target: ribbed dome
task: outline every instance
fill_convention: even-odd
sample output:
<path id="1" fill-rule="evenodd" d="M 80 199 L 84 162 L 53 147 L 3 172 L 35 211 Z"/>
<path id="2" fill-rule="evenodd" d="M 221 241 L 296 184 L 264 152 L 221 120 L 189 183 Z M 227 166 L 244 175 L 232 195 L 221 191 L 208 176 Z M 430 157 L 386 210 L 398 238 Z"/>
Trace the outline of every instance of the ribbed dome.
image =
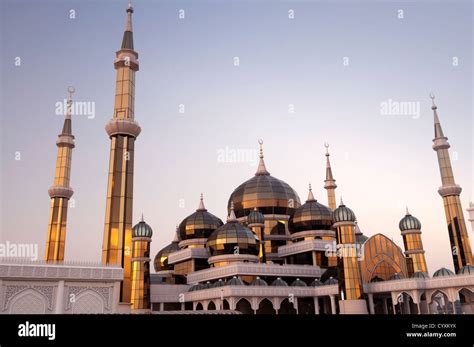
<path id="1" fill-rule="evenodd" d="M 324 284 L 325 285 L 331 285 L 338 284 L 338 282 L 335 278 L 331 277 L 325 281 Z"/>
<path id="2" fill-rule="evenodd" d="M 333 223 L 333 218 L 331 209 L 324 205 L 319 203 L 315 200 L 310 186 L 308 198 L 305 203 L 295 210 L 294 214 L 289 218 L 289 229 L 290 233 L 311 230 L 329 230 Z"/>
<path id="3" fill-rule="evenodd" d="M 354 222 L 356 221 L 356 217 L 353 211 L 349 208 L 344 205 L 342 201 L 338 208 L 337 207 L 333 214 L 335 223 L 340 222 Z"/>
<path id="4" fill-rule="evenodd" d="M 226 284 L 226 282 L 221 279 L 217 280 L 219 281 L 214 282 L 213 286 L 214 288 L 219 287 L 225 286 Z"/>
<path id="5" fill-rule="evenodd" d="M 295 190 L 286 183 L 270 175 L 265 166 L 262 149 L 260 151 L 260 162 L 255 176 L 243 183 L 234 190 L 229 199 L 228 206 L 228 210 L 230 210 L 230 202 L 233 201 L 236 215 L 238 218 L 243 217 L 251 213 L 256 206 L 262 214 L 275 214 L 290 215 L 301 205 L 299 197 Z"/>
<path id="6" fill-rule="evenodd" d="M 443 267 L 438 270 L 434 272 L 433 277 L 438 277 L 453 276 L 455 275 L 452 271 Z"/>
<path id="7" fill-rule="evenodd" d="M 142 216 L 142 220 L 138 223 L 132 228 L 132 237 L 146 237 L 151 238 L 153 234 L 152 228 L 144 221 Z"/>
<path id="8" fill-rule="evenodd" d="M 407 214 L 401 219 L 399 223 L 399 227 L 400 231 L 411 230 L 421 230 L 421 224 L 419 220 L 415 217 L 410 214 L 407 209 Z"/>
<path id="9" fill-rule="evenodd" d="M 268 286 L 267 282 L 259 277 L 256 278 L 252 281 L 250 285 L 253 286 Z"/>
<path id="10" fill-rule="evenodd" d="M 396 273 L 390 277 L 390 280 L 398 280 L 402 279 L 400 275 L 397 273 Z"/>
<path id="11" fill-rule="evenodd" d="M 306 283 L 298 278 L 290 284 L 292 285 L 290 286 L 295 287 L 306 287 L 307 285 Z"/>
<path id="12" fill-rule="evenodd" d="M 185 240 L 197 238 L 208 238 L 212 232 L 213 232 L 218 228 L 223 225 L 223 222 L 217 217 L 210 213 L 205 209 L 202 196 L 198 209 L 192 214 L 187 217 L 180 223 L 179 228 L 179 232 L 181 240 Z"/>
<path id="13" fill-rule="evenodd" d="M 201 284 L 202 283 L 198 283 L 193 285 L 188 289 L 189 292 L 196 291 L 200 290 L 205 289 L 205 285 Z"/>
<path id="14" fill-rule="evenodd" d="M 474 266 L 467 264 L 469 265 L 466 265 L 459 270 L 458 273 L 460 275 L 474 274 Z"/>
<path id="15" fill-rule="evenodd" d="M 211 256 L 231 254 L 235 254 L 238 246 L 238 254 L 242 254 L 259 255 L 259 241 L 255 234 L 249 229 L 238 222 L 235 216 L 233 209 L 231 207 L 231 213 L 226 224 L 220 227 L 209 236 L 207 243 Z"/>
<path id="16" fill-rule="evenodd" d="M 324 284 L 318 279 L 314 279 L 310 284 L 311 287 L 316 287 L 321 286 Z"/>
<path id="17" fill-rule="evenodd" d="M 285 286 L 285 287 L 289 285 L 283 280 L 279 277 L 271 283 L 271 286 Z"/>
<path id="18" fill-rule="evenodd" d="M 231 280 L 227 282 L 228 285 L 233 286 L 243 286 L 245 285 L 243 281 L 239 278 L 235 276 L 231 279 Z"/>
<path id="19" fill-rule="evenodd" d="M 173 241 L 173 242 L 162 249 L 157 253 L 154 259 L 154 268 L 156 272 L 166 270 L 171 270 L 173 269 L 173 265 L 168 264 L 168 258 L 170 254 L 175 252 L 179 250 L 178 242 L 177 241 Z"/>
<path id="20" fill-rule="evenodd" d="M 424 272 L 416 271 L 418 272 L 414 272 L 411 277 L 414 278 L 427 279 L 430 277 Z"/>
<path id="21" fill-rule="evenodd" d="M 264 216 L 256 207 L 250 213 L 247 218 L 247 223 L 248 225 L 253 224 L 264 224 L 265 220 Z"/>

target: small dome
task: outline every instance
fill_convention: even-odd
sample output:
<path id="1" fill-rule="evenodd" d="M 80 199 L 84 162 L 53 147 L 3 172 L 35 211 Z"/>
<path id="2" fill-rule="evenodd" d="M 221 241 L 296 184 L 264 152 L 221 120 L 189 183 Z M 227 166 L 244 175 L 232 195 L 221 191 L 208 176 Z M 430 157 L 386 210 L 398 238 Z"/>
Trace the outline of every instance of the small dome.
<path id="1" fill-rule="evenodd" d="M 245 285 L 243 281 L 239 278 L 235 276 L 231 279 L 231 280 L 227 282 L 228 285 L 233 286 L 243 286 Z"/>
<path id="2" fill-rule="evenodd" d="M 396 273 L 390 277 L 390 280 L 398 280 L 402 279 L 400 275 L 397 273 Z"/>
<path id="3" fill-rule="evenodd" d="M 401 219 L 399 223 L 399 227 L 400 231 L 411 230 L 421 230 L 421 224 L 419 220 L 415 217 L 410 214 L 407 208 L 407 212 L 405 216 Z"/>
<path id="4" fill-rule="evenodd" d="M 337 207 L 333 214 L 335 223 L 340 222 L 354 222 L 356 221 L 356 217 L 353 211 L 349 208 L 344 205 L 341 198 L 341 203 L 338 208 Z"/>
<path id="5" fill-rule="evenodd" d="M 137 237 L 146 237 L 151 238 L 153 234 L 152 228 L 143 220 L 143 216 L 142 215 L 142 220 L 133 227 L 132 232 L 132 238 Z"/>
<path id="6" fill-rule="evenodd" d="M 292 285 L 290 286 L 295 287 L 295 286 L 302 287 L 306 287 L 307 285 L 306 283 L 298 278 L 290 284 Z"/>
<path id="7" fill-rule="evenodd" d="M 247 223 L 248 225 L 253 224 L 263 224 L 265 223 L 265 219 L 263 214 L 255 207 L 253 211 L 251 212 L 250 213 L 247 218 Z"/>
<path id="8" fill-rule="evenodd" d="M 271 286 L 285 286 L 285 287 L 289 285 L 283 280 L 279 277 L 271 283 Z"/>
<path id="9" fill-rule="evenodd" d="M 207 281 L 204 285 L 204 289 L 212 288 L 212 283 L 211 285 L 210 281 Z"/>
<path id="10" fill-rule="evenodd" d="M 226 224 L 220 227 L 209 236 L 207 243 L 211 256 L 235 254 L 238 246 L 238 254 L 242 254 L 259 255 L 259 241 L 255 234 L 248 228 L 239 223 L 236 218 L 234 212 L 233 207 L 231 207 L 231 211 Z"/>
<path id="11" fill-rule="evenodd" d="M 169 255 L 179 250 L 178 242 L 172 242 L 172 243 L 168 245 L 159 251 L 156 255 L 154 259 L 154 268 L 156 272 L 161 271 L 167 270 L 171 270 L 175 267 L 171 264 L 168 264 L 168 259 Z"/>
<path id="12" fill-rule="evenodd" d="M 219 281 L 214 282 L 214 284 L 212 286 L 213 288 L 225 286 L 226 284 L 226 282 L 221 279 L 217 280 Z"/>
<path id="13" fill-rule="evenodd" d="M 474 274 L 474 266 L 468 264 L 461 268 L 458 272 L 459 275 L 463 275 Z"/>
<path id="14" fill-rule="evenodd" d="M 427 279 L 430 277 L 424 272 L 416 271 L 418 272 L 414 272 L 411 277 L 414 278 L 423 279 Z"/>
<path id="15" fill-rule="evenodd" d="M 325 285 L 331 285 L 338 284 L 338 282 L 335 278 L 331 277 L 325 281 L 324 284 Z"/>
<path id="16" fill-rule="evenodd" d="M 267 282 L 259 277 L 256 277 L 251 283 L 250 285 L 253 286 L 268 286 Z"/>
<path id="17" fill-rule="evenodd" d="M 324 205 L 319 203 L 314 197 L 310 185 L 308 198 L 304 204 L 295 210 L 294 214 L 289 218 L 289 231 L 292 233 L 310 230 L 329 230 L 333 223 L 333 217 L 331 209 Z"/>
<path id="18" fill-rule="evenodd" d="M 452 271 L 443 267 L 438 270 L 434 272 L 433 277 L 438 277 L 453 276 L 455 275 Z"/>
<path id="19" fill-rule="evenodd" d="M 179 228 L 179 232 L 181 240 L 185 240 L 199 238 L 208 238 L 210 234 L 218 228 L 223 225 L 223 222 L 217 217 L 207 211 L 204 206 L 202 194 L 200 202 L 198 209 L 192 214 L 187 217 L 180 223 Z"/>
<path id="20" fill-rule="evenodd" d="M 324 284 L 318 279 L 314 279 L 310 284 L 311 287 L 316 287 L 321 286 Z"/>

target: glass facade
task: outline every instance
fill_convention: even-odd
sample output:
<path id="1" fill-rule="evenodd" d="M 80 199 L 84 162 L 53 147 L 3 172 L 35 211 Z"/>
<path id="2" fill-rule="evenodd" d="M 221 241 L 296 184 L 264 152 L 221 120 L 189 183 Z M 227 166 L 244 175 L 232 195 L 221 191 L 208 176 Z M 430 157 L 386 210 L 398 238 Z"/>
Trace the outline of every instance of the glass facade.
<path id="1" fill-rule="evenodd" d="M 150 248 L 150 243 L 151 239 L 147 240 L 145 239 L 133 240 L 133 247 L 132 254 L 133 252 L 132 269 L 131 292 L 131 297 L 130 301 L 132 306 L 132 310 L 149 309 L 150 307 L 150 266 L 149 262 Z"/>
<path id="2" fill-rule="evenodd" d="M 339 278 L 339 289 L 341 296 L 344 300 L 356 300 L 361 299 L 362 293 L 362 287 L 357 253 L 355 248 L 356 242 L 355 233 L 353 224 L 348 224 L 346 225 L 341 225 L 337 227 L 337 241 L 338 245 L 344 245 L 348 248 L 344 248 L 342 256 L 338 258 Z"/>
<path id="3" fill-rule="evenodd" d="M 397 274 L 402 278 L 409 278 L 406 259 L 400 248 L 392 241 L 382 234 L 376 234 L 368 239 L 363 245 L 363 258 L 360 262 L 362 278 L 363 283 L 368 283 L 377 280 L 389 280 L 393 275 Z"/>
<path id="4" fill-rule="evenodd" d="M 49 220 L 46 246 L 45 251 L 45 261 L 60 261 L 64 260 L 66 229 L 68 205 L 68 199 L 60 197 L 53 197 L 51 200 L 50 215 Z"/>

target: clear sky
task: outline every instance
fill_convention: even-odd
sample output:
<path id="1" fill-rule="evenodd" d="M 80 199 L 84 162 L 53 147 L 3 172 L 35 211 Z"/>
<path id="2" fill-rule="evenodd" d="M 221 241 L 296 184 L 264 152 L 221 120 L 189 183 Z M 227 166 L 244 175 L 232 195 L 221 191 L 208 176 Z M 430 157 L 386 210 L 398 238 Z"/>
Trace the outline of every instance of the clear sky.
<path id="1" fill-rule="evenodd" d="M 429 94 L 434 91 L 444 132 L 449 138 L 456 180 L 463 188 L 461 199 L 465 210 L 473 196 L 473 105 L 472 62 L 473 10 L 471 1 L 134 1 L 134 42 L 141 59 L 136 81 L 136 118 L 143 130 L 136 143 L 134 194 L 134 221 L 138 221 L 142 212 L 153 229 L 152 255 L 172 240 L 176 224 L 196 209 L 202 191 L 208 210 L 225 220 L 227 199 L 235 187 L 255 174 L 255 161 L 220 161 L 219 152 L 237 150 L 255 156 L 259 138 L 263 139 L 267 168 L 274 176 L 288 182 L 305 201 L 309 181 L 318 200 L 327 203 L 323 182 L 325 173 L 324 142 L 329 141 L 333 170 L 338 186 L 336 194 L 356 213 L 362 231 L 368 236 L 382 232 L 403 246 L 397 222 L 404 216 L 406 204 L 423 225 L 422 234 L 430 273 L 443 266 L 453 269 L 442 201 L 437 192 L 440 180 L 435 153 L 432 149 L 433 125 Z M 47 191 L 53 180 L 56 155 L 55 141 L 62 125 L 62 117 L 55 115 L 55 104 L 66 97 L 68 84 L 76 87 L 75 100 L 95 103 L 95 117 L 77 116 L 72 121 L 77 144 L 73 152 L 71 185 L 74 190 L 75 207 L 69 210 L 65 259 L 99 261 L 102 241 L 110 141 L 103 127 L 112 116 L 115 75 L 113 60 L 121 42 L 127 1 L 61 1 L 1 0 L 1 139 L 1 240 L 38 243 L 43 257 L 50 203 Z M 381 105 L 391 101 L 418 104 L 420 114 L 383 114 Z M 180 9 L 185 11 L 185 19 L 179 19 Z M 21 66 L 15 66 L 16 57 L 21 57 Z M 294 19 L 289 19 L 289 9 L 294 10 Z M 18 151 L 22 160 L 14 160 Z M 241 65 L 234 66 L 236 56 Z M 474 237 L 468 224 L 472 244 Z"/>

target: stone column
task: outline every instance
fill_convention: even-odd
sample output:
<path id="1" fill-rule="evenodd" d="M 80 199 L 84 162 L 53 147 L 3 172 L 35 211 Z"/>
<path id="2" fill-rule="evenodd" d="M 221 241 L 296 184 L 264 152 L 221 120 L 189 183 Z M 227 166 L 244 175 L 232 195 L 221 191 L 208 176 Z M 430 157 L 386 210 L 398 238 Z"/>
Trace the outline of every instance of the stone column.
<path id="1" fill-rule="evenodd" d="M 58 283 L 56 294 L 55 310 L 54 313 L 56 314 L 60 314 L 64 313 L 63 302 L 64 304 L 64 280 L 60 280 Z"/>
<path id="2" fill-rule="evenodd" d="M 315 297 L 314 300 L 315 314 L 318 315 L 319 315 L 320 311 L 319 313 L 320 310 L 319 305 L 319 298 L 317 297 Z"/>
<path id="3" fill-rule="evenodd" d="M 335 297 L 334 295 L 330 295 L 331 307 L 331 314 L 335 314 L 337 313 L 336 310 L 336 306 Z"/>
<path id="4" fill-rule="evenodd" d="M 373 294 L 371 293 L 368 294 L 369 306 L 369 310 L 370 314 L 375 314 L 374 304 L 373 299 Z"/>
<path id="5" fill-rule="evenodd" d="M 387 303 L 388 299 L 387 298 L 383 298 L 383 312 L 384 314 L 388 314 L 388 305 Z"/>

